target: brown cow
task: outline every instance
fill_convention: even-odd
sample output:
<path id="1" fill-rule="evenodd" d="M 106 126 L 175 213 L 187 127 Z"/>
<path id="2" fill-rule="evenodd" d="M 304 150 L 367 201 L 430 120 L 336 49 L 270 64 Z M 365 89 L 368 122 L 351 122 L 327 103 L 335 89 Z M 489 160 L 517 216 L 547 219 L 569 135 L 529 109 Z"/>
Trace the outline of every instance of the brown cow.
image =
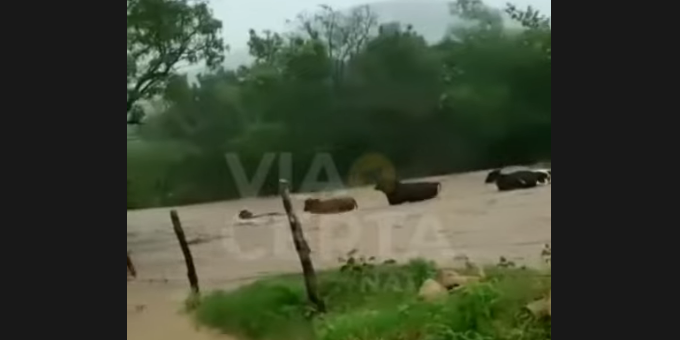
<path id="1" fill-rule="evenodd" d="M 304 211 L 309 212 L 315 214 L 334 214 L 348 212 L 353 210 L 358 209 L 358 205 L 355 199 L 351 197 L 341 197 L 337 198 L 333 198 L 324 200 L 318 199 L 309 199 L 305 200 Z"/>

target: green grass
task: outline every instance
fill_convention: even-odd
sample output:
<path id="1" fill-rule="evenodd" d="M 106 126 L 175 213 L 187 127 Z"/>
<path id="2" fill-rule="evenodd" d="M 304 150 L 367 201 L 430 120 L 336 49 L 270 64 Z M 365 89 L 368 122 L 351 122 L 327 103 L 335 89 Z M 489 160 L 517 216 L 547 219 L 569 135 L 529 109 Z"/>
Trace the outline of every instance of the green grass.
<path id="1" fill-rule="evenodd" d="M 320 291 L 329 309 L 328 314 L 316 316 L 308 305 L 301 275 L 289 275 L 269 278 L 231 292 L 215 292 L 204 297 L 194 313 L 199 323 L 248 340 L 508 340 L 542 340 L 551 338 L 550 320 L 538 320 L 523 310 L 526 304 L 542 297 L 551 287 L 551 276 L 535 270 L 521 269 L 487 268 L 487 280 L 451 294 L 447 299 L 434 303 L 421 302 L 417 296 L 418 290 L 425 280 L 434 276 L 436 270 L 433 263 L 417 260 L 405 265 L 388 264 L 378 265 L 362 263 L 340 270 L 319 273 Z"/>

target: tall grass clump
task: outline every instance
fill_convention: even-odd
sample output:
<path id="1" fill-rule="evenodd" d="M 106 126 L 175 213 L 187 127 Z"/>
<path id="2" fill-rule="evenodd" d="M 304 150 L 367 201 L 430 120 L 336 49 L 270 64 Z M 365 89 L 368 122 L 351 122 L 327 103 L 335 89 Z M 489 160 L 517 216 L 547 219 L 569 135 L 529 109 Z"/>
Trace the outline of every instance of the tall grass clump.
<path id="1" fill-rule="evenodd" d="M 308 308 L 304 287 L 297 280 L 283 277 L 261 281 L 232 292 L 224 292 L 218 291 L 204 297 L 195 312 L 195 316 L 200 323 L 224 332 L 250 339 L 285 339 L 292 335 L 291 339 L 306 339 L 311 333 L 311 328 L 307 318 Z"/>

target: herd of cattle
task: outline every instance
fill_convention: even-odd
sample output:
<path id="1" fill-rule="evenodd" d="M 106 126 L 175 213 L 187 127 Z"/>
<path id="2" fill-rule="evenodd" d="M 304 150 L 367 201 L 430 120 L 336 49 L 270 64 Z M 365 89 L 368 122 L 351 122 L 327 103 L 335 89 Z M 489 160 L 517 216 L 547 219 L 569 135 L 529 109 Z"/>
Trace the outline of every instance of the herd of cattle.
<path id="1" fill-rule="evenodd" d="M 404 183 L 397 180 L 389 181 L 382 180 L 375 186 L 375 190 L 382 192 L 391 206 L 430 200 L 439 196 L 443 185 L 439 182 L 426 182 Z M 490 172 L 485 180 L 485 184 L 495 184 L 499 191 L 507 191 L 534 188 L 538 186 L 552 184 L 552 169 L 527 169 L 510 171 L 498 169 Z M 317 199 L 311 198 L 304 201 L 304 212 L 315 214 L 337 214 L 352 211 L 359 208 L 357 201 L 352 196 L 327 199 Z M 242 220 L 250 220 L 262 217 L 268 217 L 284 215 L 280 213 L 254 214 L 247 210 L 242 210 L 238 217 Z M 128 251 L 127 264 L 128 276 L 136 277 L 137 274 Z"/>
<path id="2" fill-rule="evenodd" d="M 375 186 L 375 190 L 382 192 L 391 206 L 430 200 L 439 196 L 443 185 L 439 182 L 426 182 L 404 183 L 397 180 L 389 181 L 382 180 Z M 490 172 L 485 180 L 485 184 L 495 184 L 499 191 L 507 191 L 534 188 L 538 186 L 552 184 L 552 169 L 528 169 L 509 171 L 498 169 Z M 356 199 L 348 196 L 328 199 L 306 199 L 304 205 L 304 211 L 313 214 L 334 214 L 352 211 L 359 208 Z"/>

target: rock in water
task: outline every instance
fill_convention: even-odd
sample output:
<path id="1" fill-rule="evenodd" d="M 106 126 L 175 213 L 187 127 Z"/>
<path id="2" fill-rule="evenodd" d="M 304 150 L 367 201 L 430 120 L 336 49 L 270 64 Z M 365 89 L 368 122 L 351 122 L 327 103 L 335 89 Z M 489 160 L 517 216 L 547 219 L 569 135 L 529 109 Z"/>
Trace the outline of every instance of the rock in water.
<path id="1" fill-rule="evenodd" d="M 452 269 L 448 269 L 444 268 L 445 269 L 439 269 L 437 274 L 436 281 L 442 285 L 445 288 L 449 290 L 456 288 L 460 285 L 460 279 L 461 275 L 456 271 Z"/>
<path id="2" fill-rule="evenodd" d="M 445 298 L 448 294 L 447 289 L 438 282 L 431 279 L 427 279 L 423 284 L 420 289 L 419 293 L 419 297 L 426 301 L 431 302 L 441 299 Z"/>
<path id="3" fill-rule="evenodd" d="M 552 317 L 551 291 L 549 296 L 543 299 L 529 303 L 526 307 L 533 315 L 539 318 L 548 317 Z"/>
<path id="4" fill-rule="evenodd" d="M 437 276 L 437 281 L 444 287 L 448 290 L 455 290 L 461 288 L 466 285 L 475 282 L 479 282 L 481 279 L 481 277 L 475 276 L 469 276 L 461 275 L 456 271 L 452 269 L 444 269 L 439 269 Z"/>

